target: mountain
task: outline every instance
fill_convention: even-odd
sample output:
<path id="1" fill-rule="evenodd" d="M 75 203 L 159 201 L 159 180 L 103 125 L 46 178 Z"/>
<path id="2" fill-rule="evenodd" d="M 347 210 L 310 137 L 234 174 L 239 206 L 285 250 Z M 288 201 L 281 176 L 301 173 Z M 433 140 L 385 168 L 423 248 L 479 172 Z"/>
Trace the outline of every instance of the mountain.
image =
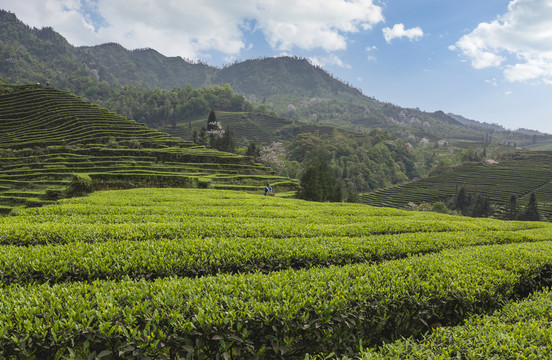
<path id="1" fill-rule="evenodd" d="M 487 129 L 470 126 L 441 111 L 430 113 L 415 109 L 407 109 L 366 96 L 359 90 L 335 78 L 321 68 L 312 65 L 308 60 L 294 57 L 266 58 L 242 61 L 220 69 L 201 63 L 193 63 L 178 57 L 166 57 L 151 49 L 141 49 L 130 51 L 117 44 L 107 44 L 85 47 L 74 47 L 51 28 L 33 29 L 20 22 L 14 14 L 0 10 L 0 59 L 6 59 L 0 63 L 0 76 L 12 83 L 50 83 L 57 87 L 88 98 L 103 105 L 101 94 L 108 93 L 108 89 L 129 85 L 150 89 L 197 88 L 216 85 L 230 84 L 233 90 L 242 95 L 251 103 L 289 119 L 312 124 L 338 127 L 359 132 L 376 128 L 384 129 L 412 143 L 423 141 L 435 142 L 446 139 L 449 143 L 474 144 L 488 141 Z M 522 146 L 535 143 L 532 135 L 517 133 L 514 140 L 511 133 L 496 129 L 492 141 Z"/>

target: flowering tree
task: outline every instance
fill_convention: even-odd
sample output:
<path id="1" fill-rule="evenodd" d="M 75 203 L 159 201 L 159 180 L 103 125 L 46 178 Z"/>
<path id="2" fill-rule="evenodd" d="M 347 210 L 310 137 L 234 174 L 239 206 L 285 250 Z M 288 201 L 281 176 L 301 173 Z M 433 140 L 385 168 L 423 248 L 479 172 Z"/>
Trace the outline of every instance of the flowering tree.
<path id="1" fill-rule="evenodd" d="M 265 146 L 260 149 L 259 160 L 263 164 L 268 166 L 280 173 L 285 169 L 284 161 L 286 154 L 285 148 L 281 142 L 274 142 L 269 145 Z"/>
<path id="2" fill-rule="evenodd" d="M 211 109 L 208 119 L 207 130 L 207 134 L 217 136 L 215 137 L 220 137 L 224 134 L 225 130 L 222 128 L 221 123 L 217 121 L 215 111 Z"/>

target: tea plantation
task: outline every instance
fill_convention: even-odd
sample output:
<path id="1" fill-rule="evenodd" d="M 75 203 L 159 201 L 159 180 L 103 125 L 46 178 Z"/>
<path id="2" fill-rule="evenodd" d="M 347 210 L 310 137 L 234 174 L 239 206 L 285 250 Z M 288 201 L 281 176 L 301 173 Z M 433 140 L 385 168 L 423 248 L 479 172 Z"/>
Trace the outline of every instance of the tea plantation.
<path id="1" fill-rule="evenodd" d="M 503 208 L 512 194 L 516 195 L 520 205 L 526 205 L 530 192 L 536 192 L 539 210 L 547 219 L 552 219 L 552 152 L 548 151 L 539 152 L 519 152 L 497 163 L 470 163 L 462 165 L 452 170 L 424 179 L 406 184 L 362 194 L 361 201 L 368 205 L 404 208 L 410 202 L 417 204 L 424 202 L 431 203 L 438 201 L 446 201 L 454 196 L 459 187 L 465 186 L 467 191 L 472 194 L 477 194 L 488 197 L 492 203 Z"/>
<path id="2" fill-rule="evenodd" d="M 85 190 L 113 188 L 128 188 L 142 186 L 201 187 L 224 188 L 261 191 L 265 182 L 274 183 L 280 187 L 295 187 L 296 183 L 289 179 L 272 175 L 268 169 L 253 163 L 250 158 L 208 149 L 155 130 L 117 115 L 70 94 L 53 88 L 37 85 L 16 86 L 0 85 L 0 213 L 7 213 L 16 207 L 44 205 L 65 196 L 76 195 Z"/>
<path id="3" fill-rule="evenodd" d="M 336 358 L 424 358 L 415 354 L 475 354 L 508 354 L 521 347 L 520 339 L 536 346 L 522 346 L 528 359 L 550 347 L 549 293 L 535 293 L 551 285 L 552 253 L 552 224 L 541 222 L 508 222 L 340 203 L 315 203 L 226 190 L 161 188 L 93 192 L 87 197 L 64 199 L 53 205 L 23 209 L 0 220 L 0 359 L 217 359 L 291 359 L 322 358 L 333 353 Z M 538 304 L 538 312 L 531 311 L 529 304 Z"/>

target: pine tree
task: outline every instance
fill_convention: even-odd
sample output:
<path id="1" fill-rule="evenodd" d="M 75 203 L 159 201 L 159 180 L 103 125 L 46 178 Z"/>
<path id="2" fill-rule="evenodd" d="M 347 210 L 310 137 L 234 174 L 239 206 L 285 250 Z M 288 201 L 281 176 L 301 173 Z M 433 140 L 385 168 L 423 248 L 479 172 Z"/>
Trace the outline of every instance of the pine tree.
<path id="1" fill-rule="evenodd" d="M 517 200 L 517 198 L 515 194 L 511 194 L 509 201 L 506 206 L 505 209 L 504 214 L 504 218 L 508 220 L 516 220 L 520 216 L 519 211 L 519 206 Z"/>
<path id="2" fill-rule="evenodd" d="M 207 145 L 207 132 L 205 128 L 203 126 L 200 130 L 198 138 L 198 142 L 196 142 L 200 145 Z"/>
<path id="3" fill-rule="evenodd" d="M 222 151 L 229 152 L 234 152 L 235 150 L 235 142 L 233 136 L 233 134 L 227 126 L 226 130 L 220 139 L 219 138 L 217 149 Z"/>
<path id="4" fill-rule="evenodd" d="M 211 110 L 208 117 L 207 124 L 207 132 L 210 132 L 214 130 L 218 130 L 217 121 L 216 115 L 214 110 Z"/>
<path id="5" fill-rule="evenodd" d="M 250 156 L 254 158 L 252 159 L 256 159 L 259 155 L 259 149 L 254 141 L 250 141 L 247 148 L 246 155 L 246 156 Z"/>
<path id="6" fill-rule="evenodd" d="M 522 219 L 526 221 L 540 221 L 540 214 L 538 210 L 537 202 L 536 198 L 536 194 L 534 193 L 535 192 L 531 193 L 530 198 L 523 214 Z"/>
<path id="7" fill-rule="evenodd" d="M 453 200 L 451 208 L 455 210 L 459 210 L 462 211 L 469 206 L 470 200 L 466 190 L 465 185 L 463 185 L 457 192 L 455 197 Z"/>

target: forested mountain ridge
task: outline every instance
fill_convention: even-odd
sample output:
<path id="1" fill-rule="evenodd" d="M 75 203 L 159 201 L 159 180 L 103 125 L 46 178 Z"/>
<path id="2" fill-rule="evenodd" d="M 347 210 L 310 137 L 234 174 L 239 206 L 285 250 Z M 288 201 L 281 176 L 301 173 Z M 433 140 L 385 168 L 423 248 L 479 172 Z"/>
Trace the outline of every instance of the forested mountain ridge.
<path id="1" fill-rule="evenodd" d="M 443 112 L 428 113 L 417 109 L 407 109 L 363 95 L 361 91 L 335 78 L 320 67 L 313 66 L 308 60 L 292 57 L 271 58 L 248 60 L 219 68 L 200 63 L 194 63 L 178 57 L 166 57 L 152 49 L 139 49 L 130 51 L 115 43 L 86 47 L 74 47 L 51 28 L 33 29 L 19 21 L 15 15 L 0 9 L 0 76 L 12 83 L 50 83 L 55 86 L 85 97 L 108 107 L 101 99 L 110 96 L 112 89 L 127 85 L 148 89 L 198 88 L 229 83 L 233 90 L 242 95 L 251 103 L 286 118 L 314 124 L 336 126 L 355 131 L 361 131 L 381 128 L 411 142 L 459 139 L 479 142 L 488 139 L 488 133 L 496 132 L 494 140 L 506 143 L 507 134 L 498 130 L 475 126 L 466 126 Z M 519 146 L 534 142 L 529 134 L 516 134 L 512 142 Z"/>

